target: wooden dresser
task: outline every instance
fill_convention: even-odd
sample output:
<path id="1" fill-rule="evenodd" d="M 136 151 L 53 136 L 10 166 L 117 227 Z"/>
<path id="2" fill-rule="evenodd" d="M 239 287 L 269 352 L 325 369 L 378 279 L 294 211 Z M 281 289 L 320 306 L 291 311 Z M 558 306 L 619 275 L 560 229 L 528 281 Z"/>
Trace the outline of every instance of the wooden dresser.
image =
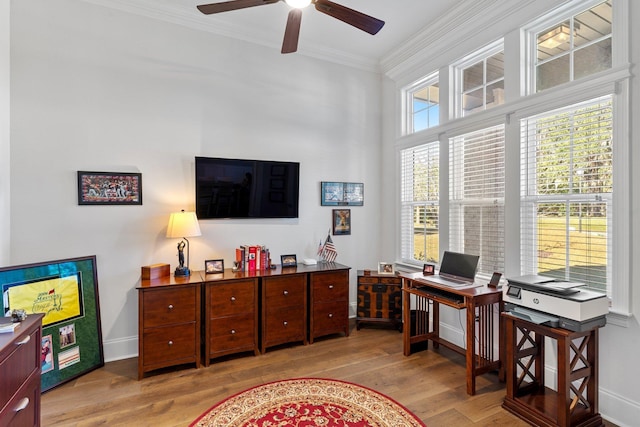
<path id="1" fill-rule="evenodd" d="M 264 354 L 268 347 L 281 344 L 300 341 L 307 345 L 306 326 L 307 285 L 306 275 L 295 273 L 295 269 L 288 268 L 284 271 L 291 270 L 293 273 L 283 273 L 277 276 L 263 277 L 262 282 L 262 340 L 261 349 Z"/>
<path id="2" fill-rule="evenodd" d="M 41 354 L 42 314 L 30 314 L 13 333 L 0 333 L 0 378 L 2 382 L 0 389 L 0 426 L 40 426 L 41 363 Z"/>
<path id="3" fill-rule="evenodd" d="M 201 350 L 200 346 L 201 330 L 201 285 L 202 280 L 199 274 L 185 277 L 179 277 L 169 276 L 151 280 L 143 280 L 139 290 L 139 343 L 138 372 L 139 380 L 143 377 L 145 372 L 168 366 L 190 363 L 195 363 L 198 368 L 201 362 Z"/>

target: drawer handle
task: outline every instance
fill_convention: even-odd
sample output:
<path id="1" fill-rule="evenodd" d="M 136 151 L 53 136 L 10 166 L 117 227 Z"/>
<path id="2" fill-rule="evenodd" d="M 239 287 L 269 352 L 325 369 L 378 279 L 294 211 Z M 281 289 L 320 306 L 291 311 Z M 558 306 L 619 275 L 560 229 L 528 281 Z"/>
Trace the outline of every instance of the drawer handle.
<path id="1" fill-rule="evenodd" d="M 283 295 L 287 296 L 289 293 L 287 290 L 284 290 L 283 293 Z"/>
<path id="2" fill-rule="evenodd" d="M 175 307 L 171 304 L 169 304 L 168 309 L 171 310 Z"/>
<path id="3" fill-rule="evenodd" d="M 333 316 L 333 313 L 329 313 L 328 316 L 330 318 L 334 317 Z"/>
<path id="4" fill-rule="evenodd" d="M 235 296 L 231 296 L 230 300 L 233 302 L 237 301 L 236 300 L 236 297 Z"/>
<path id="5" fill-rule="evenodd" d="M 287 320 L 286 322 L 285 320 L 283 323 L 284 326 L 287 326 L 288 324 Z"/>
<path id="6" fill-rule="evenodd" d="M 329 285 L 328 288 L 330 289 L 334 289 L 334 285 Z"/>
<path id="7" fill-rule="evenodd" d="M 16 343 L 16 345 L 23 345 L 29 342 L 32 336 L 28 335 L 26 337 Z"/>
<path id="8" fill-rule="evenodd" d="M 232 329 L 231 332 L 232 336 L 234 334 L 236 334 L 236 330 L 234 329 Z"/>
<path id="9" fill-rule="evenodd" d="M 14 410 L 14 412 L 19 412 L 23 410 L 29 406 L 30 401 L 28 397 L 24 397 L 19 401 Z"/>
<path id="10" fill-rule="evenodd" d="M 175 343 L 171 340 L 169 342 L 168 340 L 168 345 L 171 346 Z"/>

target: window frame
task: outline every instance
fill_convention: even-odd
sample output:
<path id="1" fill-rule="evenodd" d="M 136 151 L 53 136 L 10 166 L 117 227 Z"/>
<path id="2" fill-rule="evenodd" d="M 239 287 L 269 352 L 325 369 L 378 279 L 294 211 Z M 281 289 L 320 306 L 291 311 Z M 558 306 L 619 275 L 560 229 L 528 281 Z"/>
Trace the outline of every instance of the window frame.
<path id="1" fill-rule="evenodd" d="M 402 89 L 402 95 L 404 107 L 403 134 L 408 135 L 414 134 L 440 125 L 441 119 L 441 102 L 436 103 L 438 110 L 438 123 L 419 130 L 415 130 L 415 117 L 416 113 L 414 109 L 414 102 L 413 94 L 419 91 L 435 84 L 438 84 L 438 88 L 440 88 L 439 74 L 438 70 Z M 433 109 L 437 107 L 429 107 Z"/>

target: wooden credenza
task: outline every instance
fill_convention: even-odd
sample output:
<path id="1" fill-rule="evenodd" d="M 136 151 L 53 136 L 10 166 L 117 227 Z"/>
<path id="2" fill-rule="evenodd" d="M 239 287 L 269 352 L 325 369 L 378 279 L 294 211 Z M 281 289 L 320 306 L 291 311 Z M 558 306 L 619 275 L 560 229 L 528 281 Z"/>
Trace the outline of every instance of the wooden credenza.
<path id="1" fill-rule="evenodd" d="M 41 327 L 43 314 L 30 314 L 13 333 L 0 333 L 0 376 L 2 383 L 0 389 L 0 426 L 40 426 L 41 363 L 41 339 L 42 331 Z"/>
<path id="2" fill-rule="evenodd" d="M 335 263 L 323 263 L 313 266 L 300 265 L 290 268 L 251 272 L 234 272 L 230 270 L 215 274 L 195 271 L 188 277 L 169 276 L 150 280 L 141 280 L 138 290 L 139 306 L 139 349 L 138 372 L 139 380 L 147 372 L 165 367 L 190 363 L 209 365 L 212 359 L 229 354 L 252 352 L 257 355 L 276 345 L 299 342 L 305 344 L 320 336 L 338 333 L 349 334 L 348 315 L 349 267 Z"/>

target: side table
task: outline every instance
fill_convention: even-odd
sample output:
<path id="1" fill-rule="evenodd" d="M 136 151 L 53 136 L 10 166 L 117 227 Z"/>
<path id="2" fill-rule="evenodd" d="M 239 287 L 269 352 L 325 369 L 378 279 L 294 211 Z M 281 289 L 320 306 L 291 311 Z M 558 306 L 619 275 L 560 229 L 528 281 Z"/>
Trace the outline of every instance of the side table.
<path id="1" fill-rule="evenodd" d="M 402 331 L 402 280 L 399 276 L 374 272 L 365 275 L 364 270 L 357 271 L 357 311 L 356 328 L 359 329 L 362 323 L 386 323 Z"/>

